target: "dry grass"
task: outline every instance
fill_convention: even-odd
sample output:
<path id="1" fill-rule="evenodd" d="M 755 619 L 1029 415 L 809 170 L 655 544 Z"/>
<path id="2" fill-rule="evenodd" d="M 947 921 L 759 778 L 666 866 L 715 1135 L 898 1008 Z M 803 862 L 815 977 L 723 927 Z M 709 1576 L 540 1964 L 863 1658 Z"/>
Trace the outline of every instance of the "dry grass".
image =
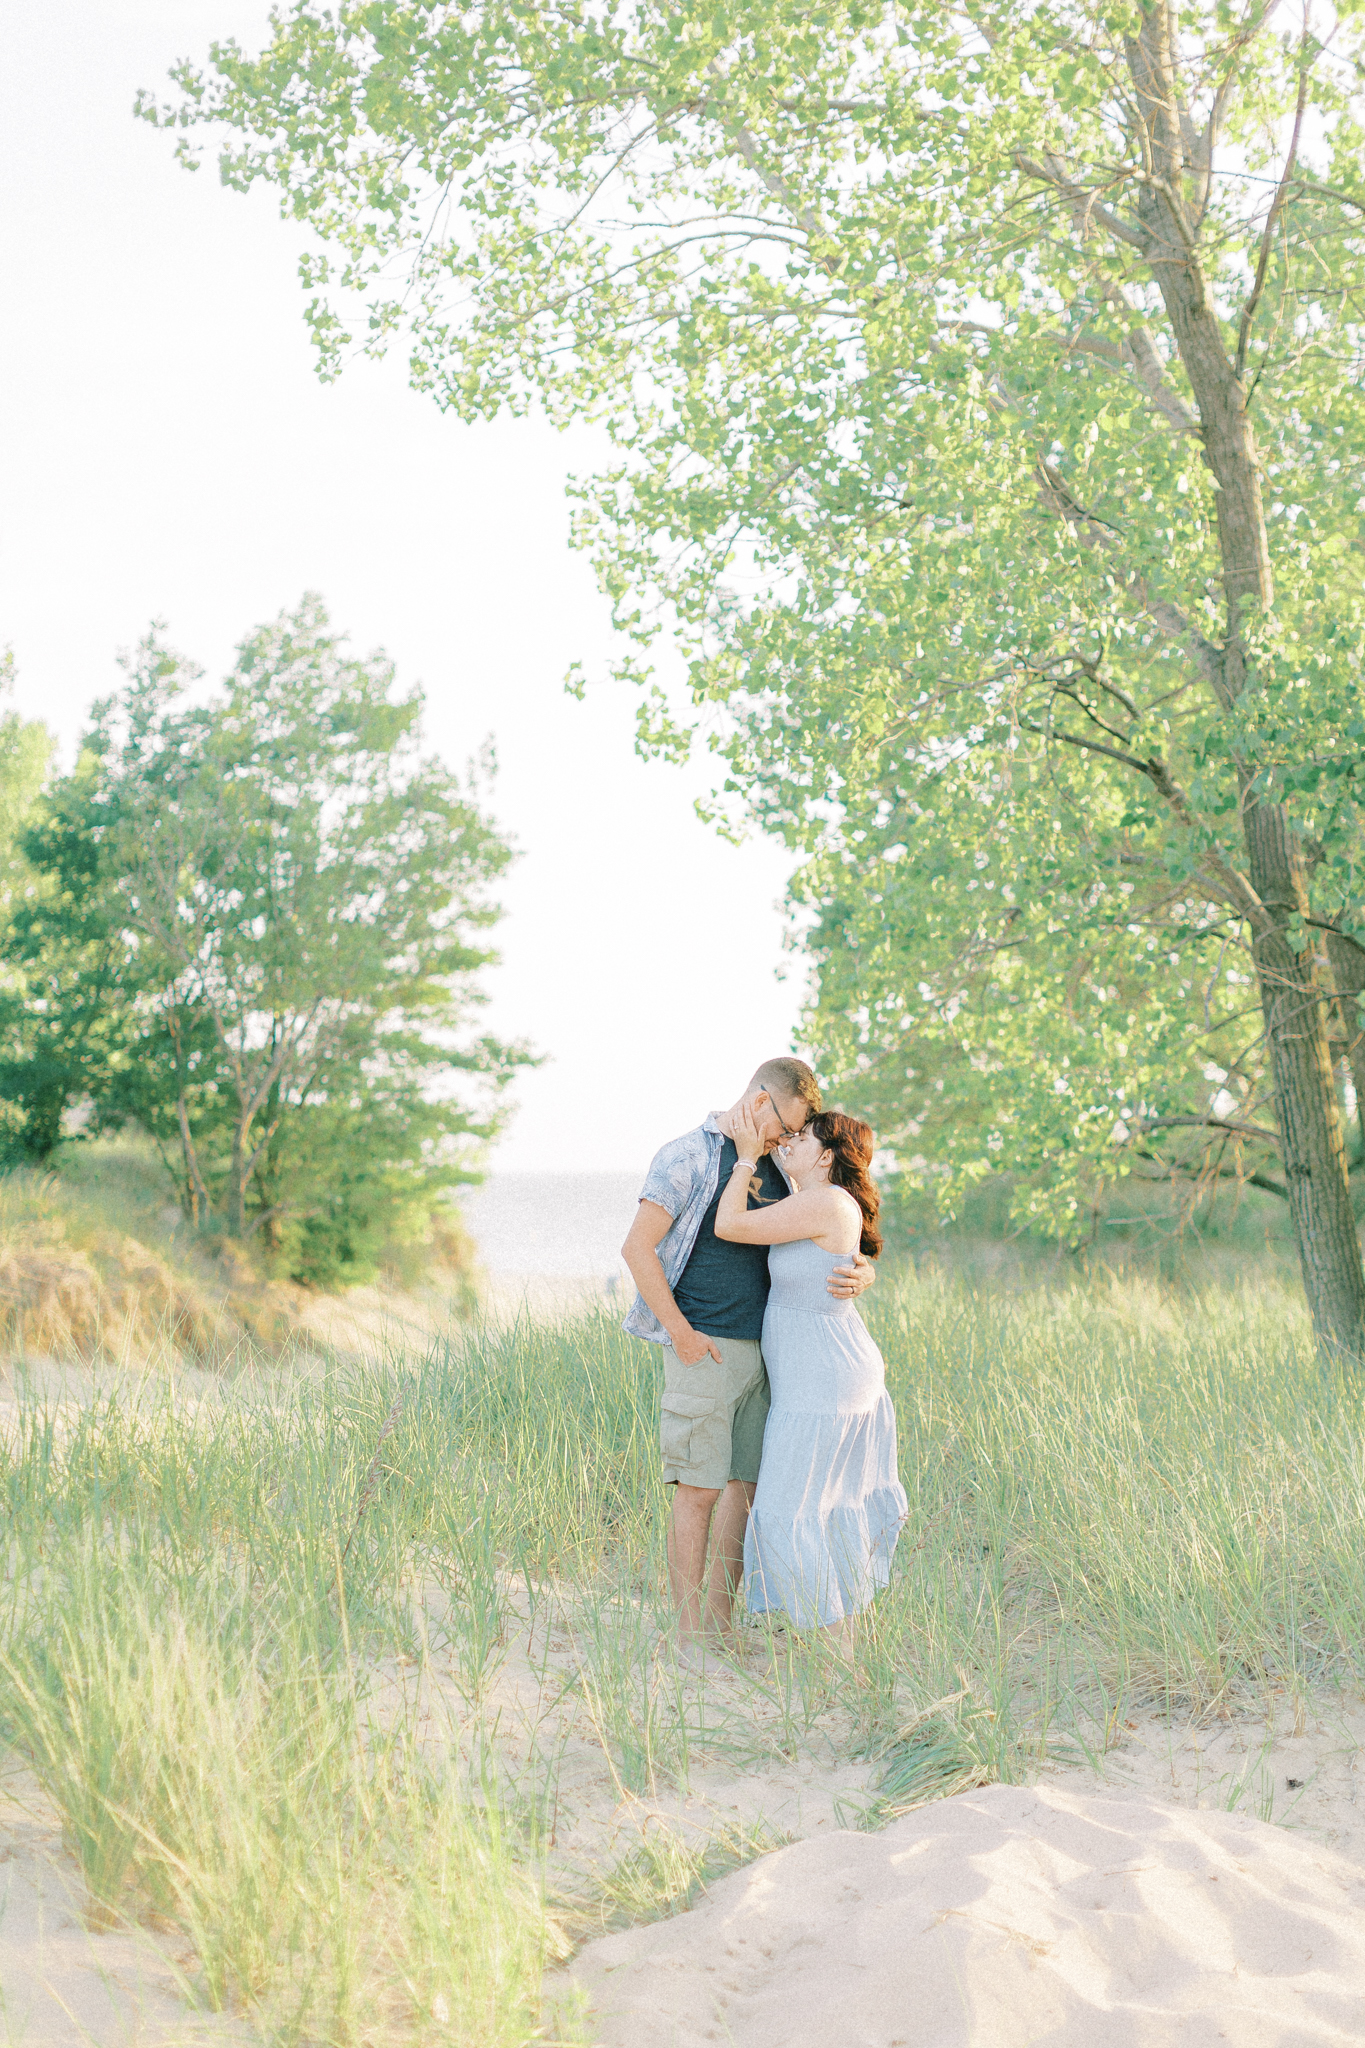
<path id="1" fill-rule="evenodd" d="M 327 1303 L 337 1300 L 265 1275 L 247 1248 L 198 1234 L 179 1213 L 168 1178 L 148 1146 L 130 1138 L 73 1149 L 60 1172 L 16 1168 L 0 1177 L 0 1357 L 39 1357 L 101 1365 L 183 1360 L 210 1367 L 232 1366 L 248 1354 L 278 1357 L 290 1350 L 328 1349 Z M 453 1212 L 428 1247 L 446 1300 L 464 1314 L 472 1308 L 472 1248 Z"/>
<path id="2" fill-rule="evenodd" d="M 160 1249 L 108 1221 L 102 1209 L 53 1174 L 18 1169 L 0 1178 L 0 1352 L 106 1363 L 180 1356 L 204 1364 L 226 1363 L 245 1342 L 275 1354 L 295 1335 L 304 1298 L 301 1291 L 259 1279 L 244 1258 L 235 1264 L 188 1249 L 166 1229 Z"/>
<path id="3" fill-rule="evenodd" d="M 111 1227 L 52 1175 L 20 1170 L 0 1180 L 0 1348 L 9 1353 L 101 1360 L 149 1356 L 167 1348 L 203 1361 L 240 1340 L 244 1330 L 227 1308 L 228 1285 L 215 1298 L 203 1279 L 128 1233 Z"/>

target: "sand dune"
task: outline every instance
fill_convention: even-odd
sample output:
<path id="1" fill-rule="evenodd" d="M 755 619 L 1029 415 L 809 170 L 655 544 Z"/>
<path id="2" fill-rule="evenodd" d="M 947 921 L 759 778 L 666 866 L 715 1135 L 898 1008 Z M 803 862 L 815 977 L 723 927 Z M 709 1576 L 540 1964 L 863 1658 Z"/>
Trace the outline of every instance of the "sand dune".
<path id="1" fill-rule="evenodd" d="M 238 2021 L 190 2010 L 181 1993 L 198 1968 L 187 1946 L 136 1928 L 93 1932 L 86 1920 L 87 1899 L 72 1856 L 62 1847 L 60 1831 L 28 1775 L 14 1772 L 0 1788 L 0 2040 L 14 2048 L 223 2048 L 255 2038 Z"/>
<path id="2" fill-rule="evenodd" d="M 582 1951 L 571 1975 L 589 1994 L 602 2048 L 687 2048 L 720 2041 L 741 2048 L 1179 2048 L 1282 2048 L 1365 2041 L 1365 1870 L 1288 1832 L 1242 1815 L 1183 1810 L 1153 1799 L 1051 1786 L 983 1789 L 928 1806 L 873 1836 L 841 1831 L 779 1851 L 721 1881 L 691 1914 L 601 1939 Z"/>

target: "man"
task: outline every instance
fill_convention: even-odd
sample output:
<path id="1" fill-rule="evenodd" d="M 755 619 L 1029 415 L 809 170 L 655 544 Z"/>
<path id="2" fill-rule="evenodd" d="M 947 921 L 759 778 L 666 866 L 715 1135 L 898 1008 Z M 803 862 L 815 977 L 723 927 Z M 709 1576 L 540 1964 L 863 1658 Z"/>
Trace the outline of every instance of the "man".
<path id="1" fill-rule="evenodd" d="M 664 1346 L 664 1382 L 660 1431 L 665 1483 L 673 1490 L 668 1552 L 671 1591 L 678 1618 L 680 1663 L 700 1670 L 706 1649 L 728 1640 L 734 1592 L 742 1570 L 744 1531 L 756 1484 L 770 1396 L 760 1343 L 769 1285 L 766 1247 L 729 1242 L 715 1237 L 715 1215 L 738 1158 L 731 1127 L 738 1103 L 660 1149 L 650 1166 L 636 1216 L 621 1251 L 639 1292 L 623 1326 L 628 1332 Z M 784 1198 L 789 1190 L 770 1155 L 773 1146 L 795 1136 L 821 1107 L 818 1083 L 805 1062 L 785 1057 L 763 1062 L 740 1100 L 750 1106 L 765 1140 L 748 1200 L 751 1207 Z M 831 1293 L 856 1296 L 874 1281 L 871 1263 L 858 1254 L 831 1274 Z"/>

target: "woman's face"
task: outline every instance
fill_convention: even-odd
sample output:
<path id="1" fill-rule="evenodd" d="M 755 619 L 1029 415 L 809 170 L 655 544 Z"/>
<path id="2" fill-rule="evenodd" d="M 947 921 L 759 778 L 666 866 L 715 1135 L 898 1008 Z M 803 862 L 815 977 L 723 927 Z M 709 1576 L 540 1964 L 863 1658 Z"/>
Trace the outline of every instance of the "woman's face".
<path id="1" fill-rule="evenodd" d="M 799 1182 L 824 1160 L 829 1161 L 832 1156 L 808 1127 L 777 1148 L 780 1160 L 790 1175 Z"/>

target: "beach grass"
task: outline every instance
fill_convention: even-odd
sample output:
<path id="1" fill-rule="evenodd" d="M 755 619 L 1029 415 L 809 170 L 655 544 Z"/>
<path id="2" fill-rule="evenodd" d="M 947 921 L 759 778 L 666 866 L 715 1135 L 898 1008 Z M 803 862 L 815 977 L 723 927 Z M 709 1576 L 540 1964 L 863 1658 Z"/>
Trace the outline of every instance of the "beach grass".
<path id="1" fill-rule="evenodd" d="M 1365 1439 L 1359 1390 L 1320 1367 L 1297 1293 L 1271 1271 L 1243 1284 L 1015 1272 L 885 1274 L 869 1308 L 896 1403 L 909 1515 L 890 1587 L 868 1619 L 851 1669 L 810 1638 L 755 1628 L 742 1685 L 718 1700 L 667 1658 L 654 1353 L 624 1337 L 608 1314 L 473 1330 L 458 1347 L 358 1366 L 245 1369 L 192 1393 L 164 1372 L 66 1405 L 22 1383 L 0 1451 L 5 1514 L 0 1588 L 0 1745 L 55 1806 L 85 1879 L 92 1923 L 173 1929 L 193 1951 L 195 1996 L 279 2042 L 433 2041 L 477 2048 L 586 2037 L 570 2009 L 541 2012 L 541 1972 L 591 1932 L 685 1907 L 712 1875 L 772 1846 L 772 1834 L 732 1823 L 701 1839 L 661 1827 L 592 1868 L 556 1850 L 567 1712 L 623 1799 L 678 1789 L 717 1763 L 739 1771 L 814 1752 L 868 1763 L 874 1796 L 852 1822 L 868 1826 L 974 1783 L 1026 1780 L 1043 1759 L 1099 1757 L 1135 1707 L 1217 1715 L 1365 1677 Z M 543 1657 L 544 1718 L 506 1742 L 498 1685 L 511 1655 Z"/>

